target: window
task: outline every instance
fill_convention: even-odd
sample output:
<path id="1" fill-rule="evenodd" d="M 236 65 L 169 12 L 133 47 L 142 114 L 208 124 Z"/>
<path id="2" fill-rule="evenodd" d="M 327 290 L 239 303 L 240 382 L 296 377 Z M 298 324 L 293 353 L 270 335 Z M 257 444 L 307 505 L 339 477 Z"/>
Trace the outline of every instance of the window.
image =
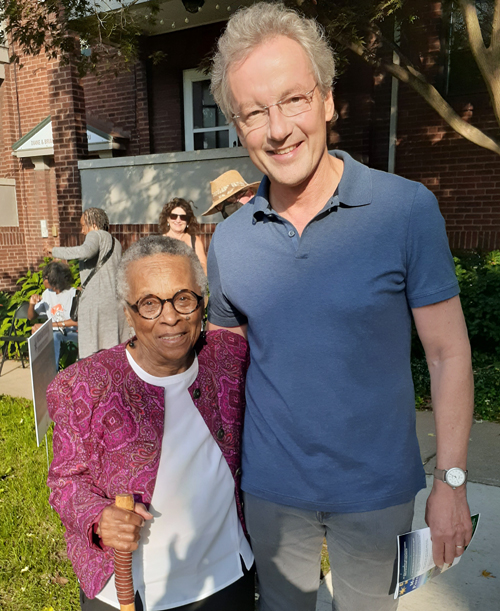
<path id="1" fill-rule="evenodd" d="M 186 151 L 234 147 L 239 145 L 236 131 L 233 125 L 228 125 L 223 114 L 215 102 L 210 92 L 210 79 L 204 74 L 196 70 L 186 70 L 184 74 L 184 109 L 185 147 Z"/>

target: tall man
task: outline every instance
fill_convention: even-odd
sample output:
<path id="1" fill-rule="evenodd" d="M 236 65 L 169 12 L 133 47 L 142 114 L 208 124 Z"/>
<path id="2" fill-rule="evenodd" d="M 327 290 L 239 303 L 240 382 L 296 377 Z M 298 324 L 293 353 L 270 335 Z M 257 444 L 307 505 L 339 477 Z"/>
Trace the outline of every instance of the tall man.
<path id="1" fill-rule="evenodd" d="M 245 493 L 245 512 L 260 575 L 262 611 L 308 611 L 314 609 L 323 536 L 327 536 L 334 584 L 334 608 L 340 611 L 385 611 L 398 606 L 390 595 L 398 534 L 410 530 L 415 494 L 426 485 L 416 437 L 414 398 L 410 367 L 411 318 L 412 314 L 429 363 L 437 434 L 437 470 L 425 517 L 432 530 L 434 560 L 441 566 L 461 554 L 472 533 L 465 489 L 467 445 L 472 417 L 472 377 L 469 345 L 444 224 L 435 198 L 423 185 L 365 167 L 343 152 L 327 153 L 326 127 L 335 112 L 331 88 L 335 69 L 332 54 L 317 25 L 280 5 L 260 3 L 233 16 L 219 42 L 212 73 L 212 93 L 228 119 L 232 120 L 254 164 L 266 175 L 255 198 L 216 229 L 208 257 L 210 291 L 209 321 L 212 328 L 229 327 L 249 337 L 251 362 L 247 378 L 247 406 L 243 446 L 242 486 Z"/>

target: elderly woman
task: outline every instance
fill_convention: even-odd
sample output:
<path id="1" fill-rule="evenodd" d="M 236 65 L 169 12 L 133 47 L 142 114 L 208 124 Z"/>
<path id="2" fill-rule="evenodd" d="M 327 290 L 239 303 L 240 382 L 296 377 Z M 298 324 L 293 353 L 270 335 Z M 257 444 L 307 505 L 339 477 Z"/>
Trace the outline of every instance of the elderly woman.
<path id="1" fill-rule="evenodd" d="M 115 296 L 116 270 L 121 257 L 121 245 L 109 232 L 109 220 L 104 210 L 97 208 L 89 208 L 84 211 L 80 221 L 82 232 L 85 237 L 84 243 L 80 246 L 68 247 L 56 247 L 52 249 L 52 256 L 62 259 L 79 259 L 80 276 L 83 290 L 79 303 L 78 312 L 79 342 L 79 357 L 84 358 L 100 350 L 115 346 L 126 339 L 129 334 L 122 308 L 118 307 Z"/>
<path id="2" fill-rule="evenodd" d="M 114 584 L 113 549 L 133 552 L 133 571 L 137 611 L 176 609 L 204 611 L 250 611 L 254 607 L 253 556 L 246 538 L 240 496 L 240 443 L 244 404 L 244 378 L 248 362 L 247 343 L 242 337 L 225 330 L 201 335 L 206 278 L 194 252 L 180 241 L 152 235 L 133 244 L 123 256 L 117 274 L 117 293 L 136 335 L 130 341 L 79 362 L 58 375 L 47 391 L 49 412 L 54 422 L 54 458 L 49 471 L 50 501 L 66 527 L 68 554 L 81 585 L 81 609 L 92 610 L 119 608 Z M 116 494 L 133 493 L 135 500 L 134 513 L 119 508 L 114 503 Z"/>
<path id="3" fill-rule="evenodd" d="M 159 218 L 159 225 L 160 233 L 165 236 L 180 240 L 192 248 L 196 253 L 205 272 L 207 271 L 207 258 L 202 238 L 198 235 L 200 228 L 189 202 L 181 198 L 174 198 L 164 205 Z"/>

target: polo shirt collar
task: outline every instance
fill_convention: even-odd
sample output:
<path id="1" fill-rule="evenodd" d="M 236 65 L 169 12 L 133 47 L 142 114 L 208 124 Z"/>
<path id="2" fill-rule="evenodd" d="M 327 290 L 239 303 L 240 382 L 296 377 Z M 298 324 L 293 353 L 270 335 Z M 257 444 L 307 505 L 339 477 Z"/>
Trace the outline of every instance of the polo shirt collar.
<path id="1" fill-rule="evenodd" d="M 339 184 L 335 193 L 329 200 L 323 210 L 341 204 L 350 207 L 356 207 L 368 205 L 372 202 L 372 186 L 371 173 L 369 168 L 361 163 L 353 159 L 347 152 L 336 150 L 329 153 L 335 157 L 342 160 L 344 164 L 344 170 Z M 263 214 L 269 215 L 271 211 L 269 200 L 269 189 L 270 183 L 268 177 L 266 175 L 261 182 L 253 202 L 254 209 L 253 216 L 261 218 Z"/>

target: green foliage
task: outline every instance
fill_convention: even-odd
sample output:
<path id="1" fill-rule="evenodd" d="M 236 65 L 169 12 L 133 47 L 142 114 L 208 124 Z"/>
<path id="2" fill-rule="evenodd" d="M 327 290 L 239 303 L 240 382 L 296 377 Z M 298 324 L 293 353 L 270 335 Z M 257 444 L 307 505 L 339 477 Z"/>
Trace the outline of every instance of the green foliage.
<path id="1" fill-rule="evenodd" d="M 474 417 L 479 420 L 484 420 L 500 422 L 500 361 L 492 355 L 476 352 L 473 356 L 474 388 Z M 415 390 L 416 409 L 427 409 L 431 408 L 430 385 L 430 378 L 425 358 L 413 356 L 411 364 Z"/>
<path id="2" fill-rule="evenodd" d="M 4 319 L 8 314 L 9 305 L 10 301 L 10 298 L 8 294 L 2 291 L 0 291 L 0 325 L 1 325 Z"/>
<path id="3" fill-rule="evenodd" d="M 44 53 L 51 59 L 60 58 L 63 64 L 73 60 L 81 76 L 88 72 L 106 72 L 110 70 L 116 73 L 126 68 L 138 55 L 140 37 L 147 28 L 155 25 L 159 7 L 159 0 L 149 0 L 146 6 L 137 7 L 137 0 L 115 0 L 113 10 L 109 10 L 108 5 L 96 3 L 91 0 L 0 0 L 0 23 L 4 23 L 5 30 L 17 44 L 20 54 L 29 55 L 37 55 Z M 20 56 L 15 53 L 11 56 L 11 61 L 20 62 Z"/>
<path id="4" fill-rule="evenodd" d="M 47 461 L 45 443 L 36 448 L 33 403 L 25 399 L 16 399 L 0 395 L 0 437 L 2 448 L 0 455 L 0 609 L 11 611 L 40 611 L 51 608 L 55 611 L 76 611 L 80 609 L 78 598 L 78 584 L 67 556 L 62 526 L 58 516 L 50 507 L 48 502 L 49 490 L 46 485 Z M 50 453 L 52 449 L 52 433 L 50 429 L 47 435 Z"/>
<path id="5" fill-rule="evenodd" d="M 78 358 L 78 349 L 77 345 L 73 342 L 65 342 L 61 344 L 61 349 L 59 361 L 59 365 L 61 369 L 64 369 L 70 365 L 76 362 Z"/>
<path id="6" fill-rule="evenodd" d="M 461 299 L 472 348 L 474 352 L 481 352 L 500 357 L 500 251 L 495 251 L 484 254 L 474 252 L 455 257 L 455 264 L 461 292 Z"/>
<path id="7" fill-rule="evenodd" d="M 468 251 L 454 257 L 457 277 L 460 285 L 462 305 L 471 343 L 475 388 L 475 418 L 500 422 L 500 251 L 493 251 L 489 253 L 483 253 Z M 430 407 L 430 378 L 422 346 L 414 331 L 412 346 L 412 371 L 414 382 L 417 408 L 424 409 Z"/>
<path id="8" fill-rule="evenodd" d="M 23 303 L 28 302 L 33 293 L 41 295 L 45 289 L 42 276 L 43 270 L 53 259 L 46 256 L 36 272 L 27 271 L 26 275 L 19 278 L 16 284 L 21 286 L 10 298 L 4 293 L 0 293 L 0 303 L 4 307 L 0 307 L 0 335 L 6 335 L 9 333 L 13 317 L 18 307 Z M 74 350 L 69 345 L 63 346 L 61 353 L 63 367 L 68 365 L 75 361 Z M 28 336 L 31 332 L 33 321 L 21 320 L 16 321 L 16 332 L 20 335 Z M 19 356 L 18 349 L 22 350 L 23 354 L 27 356 L 28 350 L 27 345 L 23 344 L 19 347 L 14 344 L 9 344 L 8 359 L 16 358 Z M 78 260 L 69 261 L 69 266 L 73 276 L 73 286 L 77 287 L 81 285 L 78 268 Z M 3 347 L 5 342 L 0 342 L 0 351 Z"/>
<path id="9" fill-rule="evenodd" d="M 425 409 L 430 408 L 431 404 L 430 397 L 430 376 L 426 360 L 424 356 L 413 356 L 411 360 L 411 367 L 415 393 L 416 409 Z"/>
<path id="10" fill-rule="evenodd" d="M 23 303 L 28 301 L 33 294 L 42 294 L 44 289 L 42 277 L 42 270 L 51 259 L 45 258 L 38 272 L 31 272 L 29 269 L 24 277 L 19 278 L 16 284 L 21 285 L 19 290 L 14 293 L 10 298 L 7 309 L 7 313 L 2 322 L 0 328 L 0 335 L 8 335 L 11 327 L 13 317 L 18 307 Z M 27 336 L 30 335 L 32 323 L 27 320 L 20 319 L 16 323 L 16 334 Z M 15 358 L 19 355 L 17 350 L 22 350 L 23 354 L 27 355 L 28 349 L 26 344 L 18 345 L 11 343 L 8 349 L 8 358 Z M 0 342 L 0 347 L 3 348 L 5 342 Z"/>
<path id="11" fill-rule="evenodd" d="M 479 354 L 475 354 L 473 360 L 473 364 L 475 387 L 475 417 L 478 419 L 494 421 L 500 422 L 500 361 L 490 355 Z"/>

